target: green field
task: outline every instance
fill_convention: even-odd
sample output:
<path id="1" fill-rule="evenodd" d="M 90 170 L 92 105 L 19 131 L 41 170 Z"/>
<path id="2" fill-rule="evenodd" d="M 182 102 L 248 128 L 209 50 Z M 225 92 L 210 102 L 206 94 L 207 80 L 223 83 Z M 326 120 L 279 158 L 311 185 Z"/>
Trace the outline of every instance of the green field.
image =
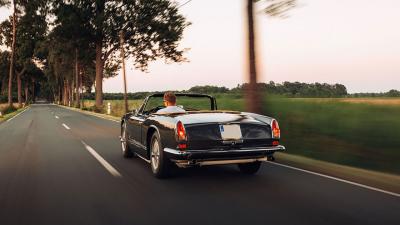
<path id="1" fill-rule="evenodd" d="M 398 99 L 382 104 L 382 99 L 371 99 L 365 102 L 349 101 L 345 99 L 269 99 L 264 106 L 267 114 L 277 118 L 280 123 L 282 131 L 282 142 L 288 149 L 288 153 L 296 154 L 341 164 L 374 170 L 400 174 L 400 104 L 395 103 Z"/>
<path id="2" fill-rule="evenodd" d="M 400 98 L 370 98 L 366 99 L 336 98 L 265 98 L 264 108 L 265 114 L 278 119 L 282 132 L 282 142 L 287 148 L 287 153 L 305 156 L 335 163 L 391 173 L 400 174 Z M 218 95 L 217 100 L 219 109 L 243 111 L 244 107 L 244 99 L 239 96 L 229 95 Z M 105 105 L 111 101 L 114 115 L 119 116 L 123 114 L 123 100 L 105 101 Z M 141 100 L 130 100 L 130 109 L 140 106 Z M 94 101 L 86 101 L 86 105 L 93 105 Z"/>

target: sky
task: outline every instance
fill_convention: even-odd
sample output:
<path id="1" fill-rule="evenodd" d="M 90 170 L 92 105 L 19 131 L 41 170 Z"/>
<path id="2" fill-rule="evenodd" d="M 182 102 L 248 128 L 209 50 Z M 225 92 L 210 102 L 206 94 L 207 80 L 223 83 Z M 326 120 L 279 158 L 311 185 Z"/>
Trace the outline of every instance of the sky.
<path id="1" fill-rule="evenodd" d="M 350 93 L 359 92 L 383 92 L 393 89 L 400 89 L 400 12 L 400 0 L 299 0 L 299 7 L 289 12 L 289 17 L 285 19 L 270 18 L 261 12 L 262 5 L 258 4 L 256 18 L 258 70 L 261 82 L 273 82 L 295 81 L 312 83 L 316 82 L 337 83 L 344 84 Z M 247 71 L 245 0 L 194 0 L 180 8 L 181 12 L 192 24 L 185 32 L 180 47 L 190 49 L 185 56 L 191 61 L 184 63 L 167 64 L 162 60 L 150 64 L 148 72 L 144 73 L 134 69 L 132 61 L 127 61 L 127 79 L 129 92 L 145 91 L 184 90 L 196 85 L 210 85 L 225 86 L 231 88 L 246 81 Z M 103 86 L 105 92 L 123 92 L 122 75 L 106 80 Z M 10 10 L 0 9 L 0 20 L 7 18 Z M 181 4 L 187 0 L 179 0 Z"/>

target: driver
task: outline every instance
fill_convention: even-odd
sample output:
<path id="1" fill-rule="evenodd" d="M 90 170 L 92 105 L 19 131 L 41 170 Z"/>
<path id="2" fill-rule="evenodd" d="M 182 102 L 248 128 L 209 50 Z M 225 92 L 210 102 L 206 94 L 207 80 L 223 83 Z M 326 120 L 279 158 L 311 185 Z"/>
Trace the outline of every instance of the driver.
<path id="1" fill-rule="evenodd" d="M 185 110 L 180 107 L 176 106 L 176 97 L 174 93 L 172 92 L 165 92 L 163 99 L 165 107 L 165 108 L 158 110 L 157 113 L 174 113 L 185 112 Z"/>

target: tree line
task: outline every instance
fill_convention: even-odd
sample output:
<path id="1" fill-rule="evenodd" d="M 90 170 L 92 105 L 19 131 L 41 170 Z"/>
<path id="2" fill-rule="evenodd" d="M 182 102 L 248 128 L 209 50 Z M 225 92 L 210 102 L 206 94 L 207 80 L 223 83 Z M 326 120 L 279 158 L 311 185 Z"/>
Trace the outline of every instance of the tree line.
<path id="1" fill-rule="evenodd" d="M 377 93 L 359 93 L 349 94 L 346 87 L 341 84 L 313 83 L 288 82 L 276 83 L 271 81 L 268 83 L 257 83 L 258 88 L 262 93 L 270 95 L 286 97 L 332 98 L 347 97 L 400 97 L 400 91 L 395 90 L 391 90 L 387 92 Z M 194 86 L 187 90 L 175 91 L 177 93 L 197 93 L 214 95 L 225 94 L 232 94 L 237 97 L 244 97 L 245 92 L 248 87 L 247 83 L 238 85 L 234 88 L 229 88 L 221 86 L 203 85 L 205 86 Z M 137 99 L 142 99 L 151 94 L 163 92 L 155 91 L 157 92 L 133 92 L 127 94 L 128 99 L 134 100 Z M 104 93 L 104 100 L 123 100 L 123 93 Z M 83 98 L 89 100 L 95 100 L 95 94 L 88 92 L 83 94 Z"/>
<path id="2" fill-rule="evenodd" d="M 400 97 L 400 91 L 393 89 L 387 92 L 373 93 L 355 93 L 349 95 L 352 97 L 357 97 L 361 98 L 366 97 Z"/>

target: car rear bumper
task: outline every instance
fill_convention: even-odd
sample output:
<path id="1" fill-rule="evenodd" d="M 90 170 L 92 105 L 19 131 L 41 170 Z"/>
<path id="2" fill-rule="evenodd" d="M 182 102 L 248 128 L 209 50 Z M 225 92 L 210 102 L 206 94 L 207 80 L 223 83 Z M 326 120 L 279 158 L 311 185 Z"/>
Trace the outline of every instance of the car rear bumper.
<path id="1" fill-rule="evenodd" d="M 285 147 L 281 145 L 276 146 L 257 148 L 247 148 L 237 149 L 223 150 L 219 149 L 203 150 L 179 150 L 168 148 L 164 148 L 164 151 L 170 160 L 174 162 L 177 166 L 182 167 L 188 167 L 197 165 L 201 166 L 208 165 L 220 165 L 227 164 L 248 163 L 258 161 L 266 161 L 272 158 L 271 156 L 278 151 L 284 151 Z"/>

